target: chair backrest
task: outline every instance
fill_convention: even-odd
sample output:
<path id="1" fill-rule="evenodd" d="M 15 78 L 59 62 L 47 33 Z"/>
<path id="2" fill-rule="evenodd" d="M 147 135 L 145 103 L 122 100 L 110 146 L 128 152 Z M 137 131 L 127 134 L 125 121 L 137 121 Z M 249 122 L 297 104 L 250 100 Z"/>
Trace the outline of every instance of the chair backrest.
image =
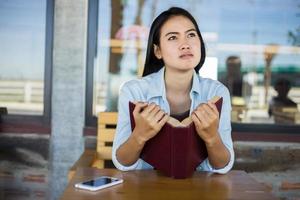
<path id="1" fill-rule="evenodd" d="M 104 161 L 107 160 L 111 160 L 112 158 L 112 145 L 115 134 L 117 122 L 118 114 L 117 112 L 100 112 L 98 115 L 98 120 L 97 141 L 97 158 L 93 165 L 95 167 L 100 168 L 104 168 Z"/>

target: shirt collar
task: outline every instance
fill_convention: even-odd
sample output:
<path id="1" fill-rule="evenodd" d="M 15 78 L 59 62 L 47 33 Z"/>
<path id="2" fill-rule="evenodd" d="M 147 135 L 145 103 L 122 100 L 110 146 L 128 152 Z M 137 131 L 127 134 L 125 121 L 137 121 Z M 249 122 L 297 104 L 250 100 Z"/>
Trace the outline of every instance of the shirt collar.
<path id="1" fill-rule="evenodd" d="M 193 93 L 197 93 L 199 96 L 200 92 L 200 86 L 201 76 L 200 78 L 199 74 L 196 73 L 194 69 L 193 78 L 192 86 L 190 94 Z"/>
<path id="2" fill-rule="evenodd" d="M 149 80 L 151 81 L 150 83 L 151 85 L 147 95 L 147 100 L 149 100 L 154 97 L 161 97 L 165 99 L 166 99 L 165 85 L 164 76 L 165 66 L 158 71 L 158 72 L 151 74 L 152 78 Z"/>
<path id="3" fill-rule="evenodd" d="M 164 77 L 165 67 L 163 67 L 157 72 L 153 74 L 152 75 L 151 83 L 150 83 L 152 86 L 149 91 L 147 95 L 147 100 L 148 100 L 154 97 L 162 97 L 165 101 L 166 99 L 165 84 Z M 192 95 L 192 93 L 195 93 L 200 94 L 200 83 L 201 79 L 199 75 L 194 71 L 193 76 L 192 88 L 191 89 L 190 95 Z"/>

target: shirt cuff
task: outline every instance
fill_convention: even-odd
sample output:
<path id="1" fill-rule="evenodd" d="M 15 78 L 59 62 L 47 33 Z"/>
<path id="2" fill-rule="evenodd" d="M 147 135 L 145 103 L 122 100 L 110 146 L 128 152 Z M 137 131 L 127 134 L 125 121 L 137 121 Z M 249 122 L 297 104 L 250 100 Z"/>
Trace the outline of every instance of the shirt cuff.
<path id="1" fill-rule="evenodd" d="M 139 158 L 134 164 L 133 164 L 129 166 L 122 165 L 117 159 L 116 154 L 116 150 L 114 150 L 112 154 L 112 159 L 113 163 L 117 169 L 121 170 L 122 171 L 128 171 L 137 169 L 140 164 L 140 163 L 141 162 Z"/>
<path id="2" fill-rule="evenodd" d="M 222 168 L 217 169 L 213 168 L 211 164 L 209 163 L 209 159 L 207 158 L 204 162 L 202 166 L 204 171 L 209 171 L 214 173 L 225 174 L 231 170 L 233 166 L 234 162 L 234 153 L 233 149 L 228 149 L 230 153 L 230 160 L 226 166 Z"/>

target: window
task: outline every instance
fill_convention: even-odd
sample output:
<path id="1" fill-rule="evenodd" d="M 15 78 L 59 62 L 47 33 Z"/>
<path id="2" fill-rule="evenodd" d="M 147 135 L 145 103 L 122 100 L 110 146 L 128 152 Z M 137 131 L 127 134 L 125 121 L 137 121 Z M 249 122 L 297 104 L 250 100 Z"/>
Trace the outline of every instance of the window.
<path id="1" fill-rule="evenodd" d="M 87 126 L 95 124 L 95 117 L 99 111 L 117 111 L 118 92 L 121 84 L 130 79 L 135 78 L 141 74 L 144 63 L 148 31 L 153 19 L 160 13 L 172 6 L 178 6 L 189 10 L 195 18 L 203 35 L 207 52 L 207 58 L 200 75 L 216 79 L 224 83 L 230 90 L 232 97 L 232 121 L 234 129 L 249 130 L 254 130 L 258 127 L 275 131 L 295 131 L 300 123 L 299 107 L 300 103 L 300 63 L 299 8 L 300 2 L 291 0 L 283 2 L 279 0 L 274 1 L 266 0 L 261 1 L 233 0 L 222 3 L 216 0 L 192 1 L 166 1 L 158 3 L 154 0 L 144 1 L 112 1 L 108 0 L 98 1 L 90 1 L 90 16 L 88 64 L 88 79 L 87 122 Z M 287 97 L 276 97 L 279 90 L 285 90 Z"/>
<path id="2" fill-rule="evenodd" d="M 0 50 L 0 94 L 1 122 L 2 132 L 15 130 L 21 132 L 40 127 L 39 131 L 44 132 L 43 125 L 49 125 L 50 113 L 50 88 L 52 55 L 52 34 L 53 0 L 47 0 L 40 1 L 32 0 L 26 1 L 18 0 L 0 1 L 0 41 L 1 45 Z M 18 129 L 18 126 L 23 128 Z"/>

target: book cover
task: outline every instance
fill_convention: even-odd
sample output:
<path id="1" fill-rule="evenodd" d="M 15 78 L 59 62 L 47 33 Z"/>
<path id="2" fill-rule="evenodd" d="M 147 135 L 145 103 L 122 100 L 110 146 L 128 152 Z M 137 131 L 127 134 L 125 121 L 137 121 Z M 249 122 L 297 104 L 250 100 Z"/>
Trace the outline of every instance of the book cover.
<path id="1" fill-rule="evenodd" d="M 201 162 L 207 158 L 207 152 L 206 147 L 204 142 L 198 135 L 196 131 L 195 126 L 190 116 L 181 122 L 180 123 L 177 119 L 170 117 L 168 121 L 162 128 L 156 136 L 147 141 L 141 153 L 141 159 L 150 164 L 156 169 L 160 171 L 167 176 L 178 178 L 184 178 L 188 177 L 192 175 L 196 168 Z M 130 117 L 132 130 L 134 129 L 135 125 L 133 114 L 135 103 L 129 102 Z M 215 104 L 220 114 L 221 112 L 223 97 L 215 97 L 212 99 Z"/>

